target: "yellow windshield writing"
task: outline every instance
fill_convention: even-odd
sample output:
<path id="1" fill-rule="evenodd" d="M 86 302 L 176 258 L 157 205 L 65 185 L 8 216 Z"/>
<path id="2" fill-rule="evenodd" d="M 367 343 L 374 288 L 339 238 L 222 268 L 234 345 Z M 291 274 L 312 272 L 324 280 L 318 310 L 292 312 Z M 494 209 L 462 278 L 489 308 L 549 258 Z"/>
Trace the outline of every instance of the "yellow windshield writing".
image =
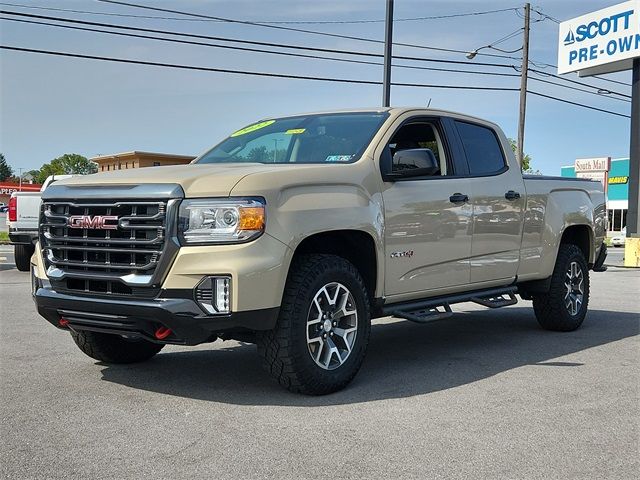
<path id="1" fill-rule="evenodd" d="M 230 137 L 235 137 L 250 133 L 255 131 L 266 127 L 276 122 L 273 120 L 268 120 L 249 126 L 237 131 L 230 135 Z"/>

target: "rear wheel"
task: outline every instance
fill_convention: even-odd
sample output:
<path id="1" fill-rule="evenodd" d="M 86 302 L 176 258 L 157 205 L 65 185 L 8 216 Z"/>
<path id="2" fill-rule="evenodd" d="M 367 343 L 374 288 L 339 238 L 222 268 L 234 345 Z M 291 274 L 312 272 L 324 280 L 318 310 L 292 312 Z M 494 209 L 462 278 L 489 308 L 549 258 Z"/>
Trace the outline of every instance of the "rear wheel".
<path id="1" fill-rule="evenodd" d="M 546 329 L 556 331 L 571 331 L 580 327 L 586 315 L 589 297 L 589 273 L 587 264 L 581 249 L 571 244 L 561 244 L 551 280 L 550 290 L 546 293 L 533 295 L 533 306 L 536 317 L 540 325 Z"/>
<path id="2" fill-rule="evenodd" d="M 150 359 L 155 355 L 163 348 L 164 344 L 157 344 L 143 340 L 129 340 L 117 335 L 86 331 L 75 331 L 71 330 L 71 335 L 74 341 L 80 350 L 93 359 L 107 363 L 121 364 L 141 362 Z"/>
<path id="3" fill-rule="evenodd" d="M 362 278 L 356 268 L 343 258 L 332 255 L 314 255 L 302 255 L 293 262 L 286 286 L 278 322 L 275 329 L 261 334 L 258 340 L 258 350 L 263 358 L 265 367 L 280 384 L 291 391 L 314 395 L 328 394 L 344 388 L 356 375 L 364 358 L 370 334 L 370 315 L 368 297 Z"/>
<path id="4" fill-rule="evenodd" d="M 30 271 L 30 259 L 33 254 L 35 249 L 33 245 L 24 244 L 14 245 L 14 252 L 15 262 L 17 270 L 22 271 Z"/>

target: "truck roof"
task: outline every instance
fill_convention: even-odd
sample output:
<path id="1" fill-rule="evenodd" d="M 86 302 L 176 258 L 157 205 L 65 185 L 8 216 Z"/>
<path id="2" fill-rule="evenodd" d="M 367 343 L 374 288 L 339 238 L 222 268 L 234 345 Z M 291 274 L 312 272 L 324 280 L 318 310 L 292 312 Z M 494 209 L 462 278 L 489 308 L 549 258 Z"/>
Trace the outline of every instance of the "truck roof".
<path id="1" fill-rule="evenodd" d="M 489 120 L 474 116 L 464 113 L 441 109 L 430 108 L 417 106 L 413 107 L 381 107 L 359 108 L 340 109 L 309 112 L 298 113 L 294 114 L 270 117 L 266 117 L 262 120 L 267 120 L 273 118 L 285 118 L 303 116 L 324 114 L 347 113 L 373 113 L 386 112 L 395 117 L 408 112 L 422 112 L 426 115 L 439 115 L 454 116 L 484 123 L 490 123 L 496 125 Z"/>

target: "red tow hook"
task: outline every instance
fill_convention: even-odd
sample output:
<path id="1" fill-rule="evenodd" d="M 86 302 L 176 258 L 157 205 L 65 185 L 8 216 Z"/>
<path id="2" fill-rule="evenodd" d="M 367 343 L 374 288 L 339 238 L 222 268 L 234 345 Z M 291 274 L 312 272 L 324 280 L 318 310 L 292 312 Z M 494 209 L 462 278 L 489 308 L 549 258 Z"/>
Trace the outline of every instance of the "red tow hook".
<path id="1" fill-rule="evenodd" d="M 67 328 L 69 323 L 69 320 L 65 318 L 60 318 L 59 322 L 59 326 L 63 328 Z"/>
<path id="2" fill-rule="evenodd" d="M 159 340 L 163 340 L 165 339 L 172 334 L 172 333 L 171 329 L 161 326 L 155 332 L 155 338 Z"/>

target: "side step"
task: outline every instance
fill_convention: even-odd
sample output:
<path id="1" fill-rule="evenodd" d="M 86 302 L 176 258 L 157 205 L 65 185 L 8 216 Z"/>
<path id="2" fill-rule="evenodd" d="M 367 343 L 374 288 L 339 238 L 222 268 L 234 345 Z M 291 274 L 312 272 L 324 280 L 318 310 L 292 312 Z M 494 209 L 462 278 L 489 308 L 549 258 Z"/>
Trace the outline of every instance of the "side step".
<path id="1" fill-rule="evenodd" d="M 437 306 L 431 307 L 413 311 L 406 311 L 398 310 L 390 314 L 395 317 L 402 318 L 418 323 L 426 323 L 439 320 L 450 317 L 453 313 L 449 304 L 445 304 Z M 444 310 L 439 310 L 440 307 Z"/>
<path id="2" fill-rule="evenodd" d="M 451 304 L 467 302 L 473 302 L 486 307 L 493 308 L 498 308 L 510 305 L 517 304 L 517 299 L 515 295 L 517 291 L 516 286 L 480 290 L 464 293 L 431 298 L 415 301 L 405 302 L 382 306 L 382 314 L 399 318 L 403 318 L 418 323 L 426 323 L 450 317 L 453 313 L 451 308 Z"/>
<path id="3" fill-rule="evenodd" d="M 517 303 L 517 299 L 514 293 L 510 292 L 506 293 L 497 295 L 491 295 L 484 297 L 474 297 L 469 300 L 475 303 L 489 308 L 498 308 L 506 306 L 513 305 Z"/>

